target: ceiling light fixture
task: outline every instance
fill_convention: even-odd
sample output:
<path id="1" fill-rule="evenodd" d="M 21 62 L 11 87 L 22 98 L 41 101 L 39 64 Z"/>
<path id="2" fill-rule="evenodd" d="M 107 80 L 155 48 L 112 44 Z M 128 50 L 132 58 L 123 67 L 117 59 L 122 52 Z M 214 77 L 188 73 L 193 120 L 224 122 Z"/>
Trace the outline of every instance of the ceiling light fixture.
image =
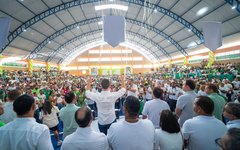
<path id="1" fill-rule="evenodd" d="M 102 25 L 103 23 L 103 21 L 99 21 L 98 24 L 98 25 Z"/>
<path id="2" fill-rule="evenodd" d="M 26 32 L 26 29 L 23 29 L 24 32 Z"/>
<path id="3" fill-rule="evenodd" d="M 78 29 L 79 29 L 79 26 L 75 27 Z"/>
<path id="4" fill-rule="evenodd" d="M 155 14 L 157 11 L 157 9 L 154 9 Z"/>
<path id="5" fill-rule="evenodd" d="M 198 11 L 197 11 L 196 15 L 199 16 L 200 16 L 207 12 L 208 11 L 208 7 L 204 7 L 202 8 Z"/>
<path id="6" fill-rule="evenodd" d="M 128 10 L 128 6 L 113 4 L 105 4 L 107 5 L 103 5 L 95 6 L 95 10 L 98 11 L 98 10 L 111 9 L 117 9 L 121 10 L 126 11 Z"/>
<path id="7" fill-rule="evenodd" d="M 188 29 L 189 32 L 191 32 L 191 29 Z"/>
<path id="8" fill-rule="evenodd" d="M 232 5 L 232 9 L 236 9 L 237 6 L 235 4 L 233 7 Z"/>

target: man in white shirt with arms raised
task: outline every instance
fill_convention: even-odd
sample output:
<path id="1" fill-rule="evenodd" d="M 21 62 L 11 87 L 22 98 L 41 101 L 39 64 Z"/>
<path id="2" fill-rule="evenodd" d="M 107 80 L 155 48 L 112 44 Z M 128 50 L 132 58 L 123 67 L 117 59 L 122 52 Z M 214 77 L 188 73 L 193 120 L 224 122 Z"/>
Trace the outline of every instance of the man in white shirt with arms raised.
<path id="1" fill-rule="evenodd" d="M 118 98 L 122 96 L 126 93 L 126 89 L 124 88 L 121 88 L 119 91 L 115 92 L 110 92 L 110 82 L 108 79 L 104 79 L 101 81 L 102 91 L 101 93 L 96 93 L 90 92 L 91 84 L 91 80 L 90 78 L 87 82 L 86 93 L 86 97 L 90 99 L 95 101 L 97 105 L 98 111 L 98 125 L 100 132 L 103 132 L 106 136 L 107 132 L 107 131 L 113 122 L 116 122 L 115 107 L 115 102 Z M 122 83 L 123 87 L 124 87 L 125 83 L 124 85 L 123 75 L 122 78 Z"/>
<path id="2" fill-rule="evenodd" d="M 134 84 L 134 80 L 132 78 L 128 80 L 127 95 L 128 96 L 133 96 L 138 97 L 138 88 L 136 84 Z"/>

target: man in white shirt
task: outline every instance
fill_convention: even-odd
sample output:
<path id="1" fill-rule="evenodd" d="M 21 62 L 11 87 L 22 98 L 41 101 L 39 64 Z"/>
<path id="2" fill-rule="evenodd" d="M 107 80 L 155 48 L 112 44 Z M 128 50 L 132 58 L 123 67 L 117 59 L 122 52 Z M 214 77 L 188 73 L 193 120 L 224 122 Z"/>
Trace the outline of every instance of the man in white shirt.
<path id="1" fill-rule="evenodd" d="M 234 86 L 235 91 L 236 90 L 240 89 L 240 82 L 237 77 L 233 80 L 235 81 L 232 81 L 232 82 Z"/>
<path id="2" fill-rule="evenodd" d="M 85 107 L 80 108 L 76 111 L 75 116 L 75 120 L 79 126 L 76 131 L 65 138 L 62 145 L 61 150 L 77 150 L 81 149 L 88 150 L 107 150 L 109 149 L 109 145 L 107 139 L 107 137 L 102 133 L 96 132 L 92 130 L 91 125 L 93 118 L 91 109 L 85 106 Z"/>
<path id="3" fill-rule="evenodd" d="M 138 88 L 136 84 L 134 84 L 134 80 L 132 78 L 128 80 L 127 97 L 128 96 L 133 96 L 138 97 Z"/>
<path id="4" fill-rule="evenodd" d="M 177 100 L 178 99 L 177 95 L 180 91 L 180 90 L 177 86 L 175 81 L 173 81 L 171 85 L 172 86 L 167 89 L 167 93 L 169 94 L 169 98 L 168 103 L 171 110 L 173 112 L 175 111 Z"/>
<path id="5" fill-rule="evenodd" d="M 142 114 L 142 118 L 145 119 L 147 118 L 152 121 L 153 124 L 155 128 L 159 128 L 160 117 L 161 115 L 162 110 L 166 110 L 166 109 L 170 110 L 169 106 L 166 102 L 162 100 L 163 94 L 163 90 L 157 87 L 155 87 L 153 91 L 154 100 L 146 102 L 144 106 Z"/>
<path id="6" fill-rule="evenodd" d="M 154 127 L 152 123 L 152 122 L 146 119 L 141 121 L 138 117 L 138 113 L 140 109 L 140 103 L 138 99 L 136 97 L 132 96 L 128 96 L 125 101 L 124 104 L 124 110 L 125 120 L 112 124 L 112 125 L 109 130 L 107 136 L 110 147 L 115 150 L 153 150 L 154 142 L 154 132 L 155 134 Z"/>
<path id="7" fill-rule="evenodd" d="M 150 86 L 149 87 L 147 83 L 146 82 L 144 86 L 144 90 L 146 94 L 145 97 L 147 102 L 148 101 L 152 100 L 153 96 L 152 95 L 152 90 Z"/>
<path id="8" fill-rule="evenodd" d="M 16 112 L 14 112 L 13 107 L 14 100 L 21 95 L 21 92 L 18 90 L 11 90 L 13 91 L 9 91 L 7 95 L 8 101 L 5 103 L 4 108 L 4 114 L 0 116 L 0 120 L 5 123 L 5 124 L 10 122 L 14 120 L 16 118 L 17 118 Z"/>
<path id="9" fill-rule="evenodd" d="M 110 81 L 107 79 L 103 79 L 101 83 L 102 88 L 102 92 L 100 93 L 97 92 L 97 93 L 90 92 L 91 84 L 91 80 L 90 78 L 87 82 L 86 93 L 86 97 L 90 99 L 95 101 L 97 105 L 98 111 L 98 125 L 100 132 L 103 132 L 106 136 L 108 130 L 112 123 L 116 121 L 115 108 L 115 101 L 126 93 L 126 89 L 122 87 L 119 91 L 115 92 L 110 92 Z M 122 83 L 123 87 L 125 86 L 124 81 L 122 77 Z"/>
<path id="10" fill-rule="evenodd" d="M 196 115 L 193 109 L 193 103 L 197 95 L 194 90 L 195 88 L 195 82 L 192 80 L 186 80 L 183 86 L 183 90 L 185 91 L 184 95 L 180 96 L 177 101 L 176 109 L 176 113 L 179 118 L 178 122 L 182 128 L 183 123 L 187 120 L 192 118 Z"/>
<path id="11" fill-rule="evenodd" d="M 0 148 L 3 150 L 53 150 L 53 147 L 51 142 L 50 133 L 48 128 L 46 125 L 38 124 L 33 117 L 34 116 L 35 108 L 35 100 L 30 96 L 26 95 L 22 95 L 15 100 L 13 104 L 13 108 L 14 110 L 17 114 L 17 118 L 13 121 L 0 128 Z"/>
<path id="12" fill-rule="evenodd" d="M 226 104 L 224 110 L 223 115 L 229 120 L 226 125 L 228 129 L 233 128 L 240 128 L 240 103 L 230 102 Z"/>
<path id="13" fill-rule="evenodd" d="M 191 119 L 189 119 L 184 123 L 182 128 L 183 136 L 185 141 L 185 145 L 187 145 L 187 149 L 190 150 L 219 150 L 218 146 L 215 143 L 215 139 L 222 137 L 226 132 L 227 128 L 223 122 L 217 119 L 213 116 L 214 104 L 212 100 L 209 97 L 205 96 L 200 96 L 195 99 L 194 104 L 194 111 L 196 112 L 197 116 Z"/>

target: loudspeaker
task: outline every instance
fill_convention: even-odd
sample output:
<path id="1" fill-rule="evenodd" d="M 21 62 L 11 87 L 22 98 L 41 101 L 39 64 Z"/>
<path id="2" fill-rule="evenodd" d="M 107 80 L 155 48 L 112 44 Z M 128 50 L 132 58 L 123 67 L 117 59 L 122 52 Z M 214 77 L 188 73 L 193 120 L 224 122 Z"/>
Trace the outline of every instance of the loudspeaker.
<path id="1" fill-rule="evenodd" d="M 204 41 L 204 45 L 212 51 L 217 49 L 218 48 L 222 46 L 222 32 L 221 28 L 222 26 L 221 22 L 205 21 L 207 22 L 203 22 L 203 31 Z"/>
<path id="2" fill-rule="evenodd" d="M 103 29 L 103 33 L 104 41 L 106 42 L 113 47 L 115 47 L 120 43 L 125 41 L 125 18 L 122 16 L 105 16 L 104 18 Z"/>
<path id="3" fill-rule="evenodd" d="M 5 18 L 0 18 L 0 48 L 1 50 L 4 46 L 5 47 L 7 41 L 8 33 L 9 35 L 10 22 L 10 18 L 4 17 Z"/>

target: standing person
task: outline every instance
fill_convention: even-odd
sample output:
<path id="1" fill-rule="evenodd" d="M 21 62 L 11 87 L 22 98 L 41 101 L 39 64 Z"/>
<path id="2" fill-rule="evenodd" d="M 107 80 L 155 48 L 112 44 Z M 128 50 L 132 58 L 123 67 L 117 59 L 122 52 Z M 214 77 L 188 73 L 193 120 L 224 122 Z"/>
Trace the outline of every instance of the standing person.
<path id="1" fill-rule="evenodd" d="M 128 80 L 127 92 L 127 96 L 133 96 L 138 97 L 138 88 L 136 84 L 134 84 L 134 80 L 132 78 Z"/>
<path id="2" fill-rule="evenodd" d="M 102 92 L 101 93 L 95 92 L 97 93 L 91 92 L 89 91 L 91 87 L 91 79 L 87 80 L 86 97 L 90 99 L 95 101 L 97 105 L 98 109 L 98 125 L 100 132 L 102 132 L 106 135 L 107 135 L 107 131 L 113 122 L 116 122 L 115 107 L 114 109 L 116 100 L 122 96 L 126 93 L 126 89 L 122 87 L 119 91 L 115 92 L 110 92 L 110 81 L 107 79 L 103 79 L 101 83 L 102 88 Z M 124 81 L 122 77 L 122 83 L 123 87 L 125 86 Z"/>
<path id="3" fill-rule="evenodd" d="M 224 98 L 222 98 L 218 93 L 217 95 L 218 90 L 217 86 L 213 84 L 210 84 L 206 86 L 205 91 L 214 103 L 214 108 L 213 115 L 218 119 L 222 121 L 223 120 L 222 116 L 224 108 L 226 102 L 225 102 Z"/>
<path id="4" fill-rule="evenodd" d="M 51 105 L 53 104 L 49 101 L 45 101 L 43 105 L 42 116 L 42 123 L 48 126 L 51 131 L 53 131 L 55 137 L 57 142 L 57 146 L 60 146 L 62 142 L 59 138 L 59 132 L 58 125 L 59 123 L 57 113 L 58 115 L 59 111 L 58 107 Z"/>
<path id="5" fill-rule="evenodd" d="M 144 86 L 144 92 L 146 100 L 147 101 L 149 101 L 153 99 L 152 94 L 152 90 L 150 85 L 149 87 L 147 83 L 145 83 Z"/>
<path id="6" fill-rule="evenodd" d="M 169 88 L 168 86 L 167 93 L 169 94 L 169 98 L 168 103 L 171 110 L 173 113 L 175 110 L 178 97 L 177 96 L 177 92 L 178 94 L 180 90 L 177 86 L 175 81 L 174 80 Z"/>
<path id="7" fill-rule="evenodd" d="M 187 120 L 192 118 L 196 115 L 193 109 L 193 103 L 197 95 L 194 90 L 195 88 L 195 82 L 192 80 L 186 80 L 186 81 L 183 86 L 183 90 L 185 91 L 184 95 L 180 96 L 177 101 L 176 109 L 176 113 L 179 118 L 179 123 L 182 128 L 183 123 Z"/>
<path id="8" fill-rule="evenodd" d="M 0 117 L 4 112 L 4 106 L 1 100 L 0 101 Z M 0 120 L 0 127 L 4 126 L 6 124 Z"/>
<path id="9" fill-rule="evenodd" d="M 91 110 L 87 107 L 86 106 L 81 108 L 80 108 L 76 111 L 75 116 L 75 121 L 77 122 L 78 126 L 78 127 L 76 131 L 65 138 L 62 145 L 61 150 L 77 150 L 81 149 L 88 150 L 108 150 L 109 148 L 107 137 L 102 133 L 96 132 L 92 130 L 91 125 L 93 118 Z"/>
<path id="10" fill-rule="evenodd" d="M 162 128 L 160 129 L 156 129 L 155 132 L 155 139 L 154 150 L 160 150 L 158 149 L 165 150 L 182 150 L 183 146 L 183 138 L 182 138 L 180 125 L 178 123 L 176 116 L 169 110 L 163 110 L 161 114 L 159 125 Z"/>
<path id="11" fill-rule="evenodd" d="M 82 107 L 86 105 L 85 102 L 85 98 L 86 98 L 85 94 L 85 90 L 82 88 L 81 87 L 77 93 L 76 91 L 77 99 L 77 103 L 79 107 Z"/>
<path id="12" fill-rule="evenodd" d="M 223 150 L 239 150 L 240 140 L 240 129 L 238 128 L 232 128 L 230 129 L 229 129 L 225 135 L 221 138 L 216 139 L 215 142 L 219 147 L 220 148 Z"/>
<path id="13" fill-rule="evenodd" d="M 12 121 L 16 118 L 17 118 L 17 116 L 16 112 L 14 112 L 13 108 L 13 104 L 16 98 L 17 98 L 21 95 L 21 91 L 19 90 L 11 90 L 13 91 L 9 91 L 7 94 L 7 99 L 8 99 L 4 106 L 4 113 L 0 116 L 0 120 L 6 124 Z"/>
<path id="14" fill-rule="evenodd" d="M 153 150 L 154 144 L 154 127 L 151 121 L 147 120 L 142 120 L 138 118 L 138 113 L 140 109 L 140 103 L 138 99 L 134 96 L 128 96 L 124 102 L 124 110 L 125 120 L 112 124 L 112 125 L 109 130 L 107 136 L 110 147 L 114 150 Z"/>
<path id="15" fill-rule="evenodd" d="M 223 113 L 225 117 L 229 120 L 226 125 L 228 129 L 233 128 L 240 128 L 240 103 L 230 102 L 226 104 L 224 109 L 224 113 Z"/>
<path id="16" fill-rule="evenodd" d="M 13 104 L 13 108 L 17 115 L 17 118 L 13 121 L 0 128 L 0 148 L 4 150 L 53 150 L 53 147 L 51 141 L 49 130 L 47 126 L 37 123 L 33 117 L 34 116 L 35 108 L 35 103 L 34 98 L 28 95 L 23 95 L 21 96 L 20 96 L 15 100 Z"/>
<path id="17" fill-rule="evenodd" d="M 144 106 L 142 114 L 142 118 L 144 119 L 149 118 L 147 119 L 151 120 L 155 128 L 159 128 L 159 124 L 161 112 L 164 110 L 170 110 L 170 108 L 166 102 L 162 100 L 163 98 L 163 90 L 157 87 L 155 87 L 153 91 L 154 100 L 146 102 Z"/>
<path id="18" fill-rule="evenodd" d="M 183 125 L 182 129 L 185 142 L 185 146 L 186 145 L 188 150 L 219 150 L 219 149 L 215 143 L 214 140 L 223 136 L 227 131 L 227 129 L 224 123 L 213 116 L 214 104 L 212 100 L 209 97 L 205 96 L 200 96 L 195 99 L 194 104 L 194 111 L 196 112 L 197 116 L 191 119 L 188 119 Z"/>
<path id="19" fill-rule="evenodd" d="M 65 108 L 64 106 L 60 111 L 60 113 L 59 115 L 60 119 L 63 123 L 63 137 L 64 139 L 67 135 L 71 134 L 76 131 L 78 125 L 77 124 L 74 118 L 74 115 L 76 111 L 79 107 L 78 108 L 75 104 L 76 100 L 75 99 L 75 94 L 72 92 L 68 92 L 65 96 L 65 100 L 67 104 Z"/>

